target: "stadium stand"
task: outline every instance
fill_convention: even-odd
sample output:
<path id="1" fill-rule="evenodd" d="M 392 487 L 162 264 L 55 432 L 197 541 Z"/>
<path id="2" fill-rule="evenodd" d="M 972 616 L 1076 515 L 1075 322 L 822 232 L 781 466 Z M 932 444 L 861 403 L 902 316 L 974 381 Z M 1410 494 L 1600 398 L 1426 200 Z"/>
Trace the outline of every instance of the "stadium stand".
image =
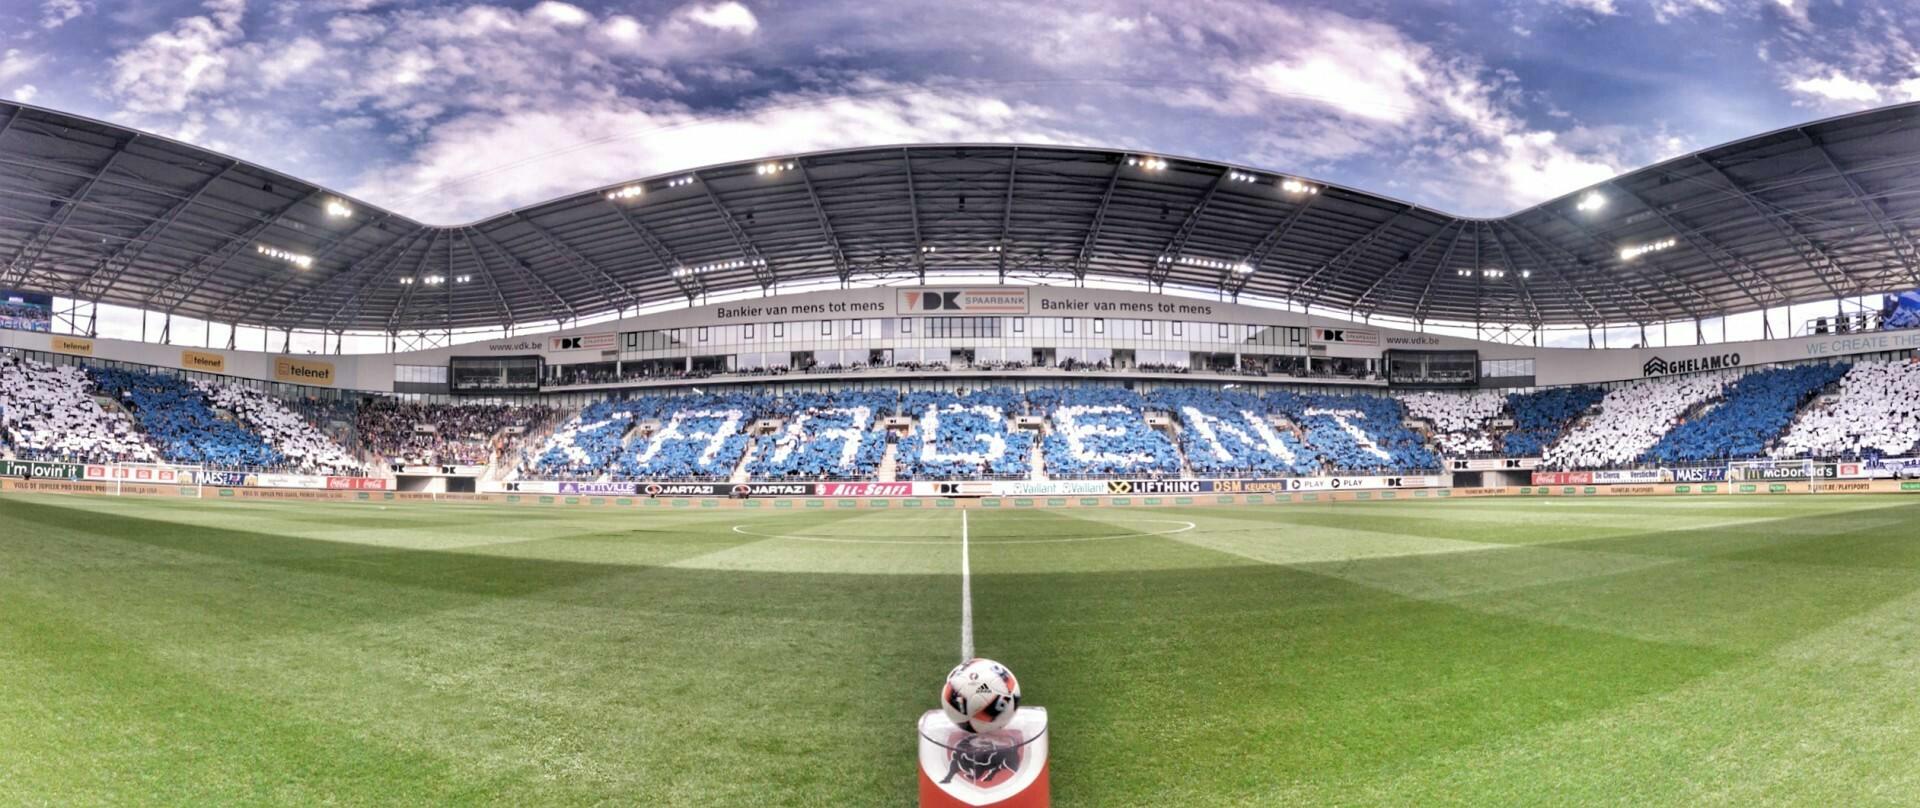
<path id="1" fill-rule="evenodd" d="M 1710 400 L 1695 417 L 1678 422 L 1639 458 L 1642 463 L 1681 463 L 1720 459 L 1742 459 L 1760 456 L 1770 440 L 1778 436 L 1790 423 L 1797 408 L 1817 390 L 1836 380 L 1849 368 L 1844 365 L 1806 365 L 1749 372 L 1726 385 L 1720 400 Z"/>
<path id="2" fill-rule="evenodd" d="M 1039 389 L 1028 392 L 1029 407 L 1049 418 L 1050 429 L 1043 442 L 1043 455 L 1048 477 L 1083 478 L 1146 474 L 1156 476 L 1178 475 L 1182 462 L 1170 439 L 1145 424 L 1146 401 L 1135 391 L 1117 387 L 1082 387 L 1063 390 Z"/>
<path id="3" fill-rule="evenodd" d="M 84 462 L 158 462 L 158 454 L 148 445 L 127 413 L 104 409 L 91 393 L 92 380 L 83 369 L 70 365 L 54 366 L 17 356 L 0 357 L 0 439 L 21 459 Z"/>
<path id="4" fill-rule="evenodd" d="M 197 464 L 220 469 L 263 470 L 286 468 L 286 459 L 263 437 L 215 413 L 202 391 L 184 378 L 169 373 L 136 371 L 117 368 L 94 368 L 90 371 L 100 391 L 116 396 L 128 408 L 162 458 L 172 463 Z"/>
<path id="5" fill-rule="evenodd" d="M 1539 457 L 1548 445 L 1559 439 L 1572 424 L 1600 402 L 1607 392 L 1602 387 L 1582 386 L 1551 388 L 1522 393 L 1507 394 L 1507 406 L 1515 425 L 1501 437 L 1501 453 L 1507 457 Z"/>
<path id="6" fill-rule="evenodd" d="M 1902 361 L 1898 362 L 1864 362 L 1856 365 L 1843 376 L 1833 401 L 1811 404 L 1770 452 L 1775 459 L 1814 457 L 1860 459 L 1908 455 L 1920 449 L 1920 363 Z"/>
<path id="7" fill-rule="evenodd" d="M 625 445 L 625 438 L 641 413 L 651 412 L 656 400 L 649 398 L 598 401 L 582 409 L 555 431 L 532 457 L 532 461 L 519 471 L 519 477 L 566 480 L 591 480 L 608 473 Z"/>
<path id="8" fill-rule="evenodd" d="M 796 479 L 840 479 L 869 478 L 875 474 L 883 458 L 887 437 L 878 420 L 894 413 L 899 396 L 891 391 L 828 394 L 800 394 L 782 398 L 773 409 L 787 419 L 780 432 L 757 439 L 747 470 L 752 478 L 763 480 Z"/>
<path id="9" fill-rule="evenodd" d="M 231 412 L 267 441 L 284 460 L 286 466 L 303 473 L 320 474 L 340 474 L 365 471 L 365 464 L 356 459 L 307 419 L 291 410 L 285 403 L 257 388 L 231 384 L 216 384 L 195 380 L 194 384 L 214 406 Z"/>
<path id="10" fill-rule="evenodd" d="M 738 466 L 750 442 L 746 429 L 767 407 L 767 399 L 756 395 L 736 393 L 729 394 L 673 397 L 644 397 L 629 404 L 641 415 L 659 418 L 659 429 L 634 441 L 627 451 L 619 453 L 610 469 L 612 478 L 626 480 L 725 480 Z"/>
<path id="11" fill-rule="evenodd" d="M 491 463 L 496 450 L 504 448 L 510 441 L 495 438 L 510 426 L 530 430 L 552 419 L 555 410 L 545 406 L 426 404 L 377 398 L 367 399 L 357 411 L 356 429 L 366 449 L 389 464 L 480 465 Z"/>
<path id="12" fill-rule="evenodd" d="M 1545 465 L 1558 468 L 1600 468 L 1631 464 L 1661 439 L 1688 410 L 1718 394 L 1726 383 L 1737 377 L 1738 372 L 1722 372 L 1653 379 L 1624 384 L 1605 394 L 1599 405 L 1599 411 L 1544 450 L 1542 457 Z"/>
<path id="13" fill-rule="evenodd" d="M 1797 409 L 1816 392 L 1837 380 L 1851 368 L 1845 363 L 1803 365 L 1756 371 L 1740 377 L 1725 388 L 1724 397 L 1698 416 L 1676 425 L 1639 458 L 1644 463 L 1688 463 L 1709 460 L 1744 459 L 1762 456 L 1768 444 L 1789 426 Z"/>
<path id="14" fill-rule="evenodd" d="M 1024 430 L 1009 430 L 1008 415 L 1024 412 L 1024 398 L 1004 387 L 961 393 L 916 391 L 905 396 L 904 413 L 917 419 L 913 432 L 899 442 L 899 479 L 938 480 L 992 478 L 1025 478 L 1030 474 L 1033 436 Z"/>
<path id="15" fill-rule="evenodd" d="M 1305 394 L 1282 392 L 1267 396 L 1271 408 L 1287 414 L 1302 428 L 1306 445 L 1319 453 L 1330 469 L 1337 471 L 1408 471 L 1437 469 L 1440 464 L 1438 457 L 1420 436 L 1404 425 L 1405 412 L 1399 400 L 1387 396 L 1360 394 Z"/>
<path id="16" fill-rule="evenodd" d="M 1507 402 L 1506 395 L 1491 391 L 1478 391 L 1470 393 L 1422 392 L 1400 396 L 1410 417 L 1428 421 L 1433 425 L 1435 444 L 1453 457 L 1489 453 L 1496 449 L 1494 437 L 1489 431 L 1487 423 L 1501 413 Z"/>
<path id="17" fill-rule="evenodd" d="M 1297 432 L 1276 426 L 1268 421 L 1269 404 L 1258 396 L 1245 392 L 1197 388 L 1177 388 L 1158 392 L 1149 399 L 1154 407 L 1175 414 L 1181 422 L 1180 446 L 1189 467 L 1194 473 L 1233 476 L 1264 475 L 1302 475 L 1321 470 L 1320 455 L 1306 447 Z"/>

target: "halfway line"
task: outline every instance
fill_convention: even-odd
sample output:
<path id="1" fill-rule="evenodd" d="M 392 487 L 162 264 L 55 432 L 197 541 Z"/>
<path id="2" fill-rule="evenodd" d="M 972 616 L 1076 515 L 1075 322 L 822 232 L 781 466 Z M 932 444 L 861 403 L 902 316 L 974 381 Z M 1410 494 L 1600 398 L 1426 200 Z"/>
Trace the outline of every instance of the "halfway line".
<path id="1" fill-rule="evenodd" d="M 962 509 L 962 543 L 961 658 L 963 662 L 973 658 L 974 652 L 972 605 L 970 585 L 969 539 L 968 512 Z"/>

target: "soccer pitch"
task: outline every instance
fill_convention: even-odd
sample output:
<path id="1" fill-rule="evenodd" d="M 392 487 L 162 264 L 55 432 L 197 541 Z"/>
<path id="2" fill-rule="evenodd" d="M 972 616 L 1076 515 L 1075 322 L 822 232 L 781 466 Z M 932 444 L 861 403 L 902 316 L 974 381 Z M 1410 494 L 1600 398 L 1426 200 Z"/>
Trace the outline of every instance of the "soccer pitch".
<path id="1" fill-rule="evenodd" d="M 337 505 L 11 495 L 0 498 L 0 804 L 911 805 L 915 773 L 912 726 L 961 652 L 961 511 L 953 510 L 598 509 L 452 505 Z M 1920 499 L 1891 496 L 1491 499 L 1163 509 L 973 510 L 966 516 L 976 650 L 1015 669 L 1029 702 L 1051 711 L 1056 806 L 1372 804 L 1387 805 L 1910 804 L 1920 791 Z"/>

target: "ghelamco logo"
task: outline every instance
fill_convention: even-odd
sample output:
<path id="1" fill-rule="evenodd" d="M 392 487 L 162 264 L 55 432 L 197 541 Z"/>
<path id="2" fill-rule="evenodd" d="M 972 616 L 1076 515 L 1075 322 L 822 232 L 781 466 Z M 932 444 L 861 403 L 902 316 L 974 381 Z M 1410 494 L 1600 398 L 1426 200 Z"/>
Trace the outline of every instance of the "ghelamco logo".
<path id="1" fill-rule="evenodd" d="M 1643 376 L 1649 377 L 1700 372 L 1738 367 L 1741 363 L 1741 355 L 1737 353 L 1726 354 L 1669 361 L 1655 355 L 1642 365 Z"/>

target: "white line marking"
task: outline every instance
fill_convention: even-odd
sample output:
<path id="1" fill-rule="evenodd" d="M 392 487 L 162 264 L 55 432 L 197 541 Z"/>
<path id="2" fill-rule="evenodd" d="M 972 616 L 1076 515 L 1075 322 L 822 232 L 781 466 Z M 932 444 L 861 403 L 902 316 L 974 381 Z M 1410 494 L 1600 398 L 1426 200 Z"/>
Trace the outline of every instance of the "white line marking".
<path id="1" fill-rule="evenodd" d="M 1173 535 L 1197 529 L 1197 525 L 1190 521 L 1149 519 L 1140 521 L 1180 526 L 1172 530 L 1139 532 L 1096 536 L 1043 539 L 1011 539 L 982 541 L 986 544 L 1002 545 L 1048 544 L 1119 540 Z M 736 525 L 731 528 L 736 533 L 758 538 L 841 544 L 918 545 L 952 545 L 953 540 L 906 541 L 898 540 L 837 538 L 789 534 L 771 534 L 748 530 L 746 525 Z"/>
<path id="2" fill-rule="evenodd" d="M 961 568 L 962 576 L 961 657 L 962 661 L 974 658 L 973 612 L 970 583 L 968 510 L 962 509 Z"/>

